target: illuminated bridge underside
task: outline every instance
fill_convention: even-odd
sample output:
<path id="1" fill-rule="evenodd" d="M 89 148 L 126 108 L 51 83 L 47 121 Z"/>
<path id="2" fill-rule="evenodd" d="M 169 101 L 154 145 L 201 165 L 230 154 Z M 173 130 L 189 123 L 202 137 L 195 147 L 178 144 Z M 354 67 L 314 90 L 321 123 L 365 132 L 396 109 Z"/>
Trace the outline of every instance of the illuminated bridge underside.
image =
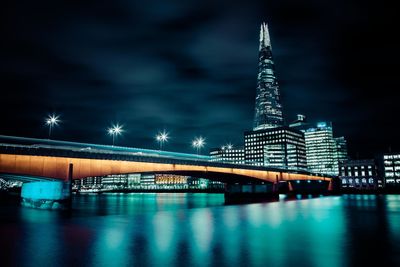
<path id="1" fill-rule="evenodd" d="M 98 159 L 58 157 L 8 154 L 0 154 L 0 173 L 36 176 L 66 180 L 68 179 L 69 164 L 73 164 L 73 179 L 81 179 L 86 177 L 101 176 L 116 174 L 143 173 L 149 172 L 156 173 L 171 173 L 196 176 L 227 182 L 249 181 L 268 182 L 299 180 L 321 180 L 330 181 L 331 178 L 301 174 L 275 171 L 255 170 L 248 169 L 194 165 L 186 164 L 176 164 L 162 163 L 142 162 L 118 160 Z"/>

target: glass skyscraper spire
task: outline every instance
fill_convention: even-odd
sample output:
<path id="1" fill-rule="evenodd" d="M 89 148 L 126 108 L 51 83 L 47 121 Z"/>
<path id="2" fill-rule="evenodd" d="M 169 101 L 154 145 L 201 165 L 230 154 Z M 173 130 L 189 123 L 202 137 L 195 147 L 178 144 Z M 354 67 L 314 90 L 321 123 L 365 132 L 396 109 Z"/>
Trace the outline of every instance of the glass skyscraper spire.
<path id="1" fill-rule="evenodd" d="M 269 33 L 267 24 L 262 23 L 260 33 L 259 60 L 259 69 L 257 81 L 256 101 L 255 108 L 255 114 L 253 130 L 267 129 L 276 127 L 283 126 L 283 119 L 282 106 L 280 100 L 280 95 L 278 83 L 275 74 L 275 70 L 272 55 L 272 51 Z"/>

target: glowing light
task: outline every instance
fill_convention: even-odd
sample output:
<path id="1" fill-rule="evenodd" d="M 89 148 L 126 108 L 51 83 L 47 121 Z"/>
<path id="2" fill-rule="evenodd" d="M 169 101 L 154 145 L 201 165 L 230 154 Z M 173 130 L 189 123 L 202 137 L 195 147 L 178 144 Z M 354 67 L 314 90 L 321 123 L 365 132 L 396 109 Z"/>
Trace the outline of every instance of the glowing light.
<path id="1" fill-rule="evenodd" d="M 156 136 L 156 140 L 159 142 L 160 146 L 160 150 L 162 150 L 162 148 L 165 142 L 167 142 L 169 138 L 168 133 L 164 130 L 163 132 L 159 132 Z"/>
<path id="2" fill-rule="evenodd" d="M 198 155 L 201 149 L 205 144 L 205 140 L 204 138 L 200 136 L 201 137 L 195 138 L 192 142 L 192 146 L 196 149 L 197 153 Z"/>
<path id="3" fill-rule="evenodd" d="M 50 126 L 49 127 L 49 139 L 50 139 L 53 127 L 58 125 L 60 123 L 59 116 L 54 114 L 53 115 L 49 115 L 45 120 L 46 125 Z"/>
<path id="4" fill-rule="evenodd" d="M 123 131 L 123 126 L 118 124 L 114 125 L 111 125 L 113 126 L 107 129 L 108 134 L 112 136 L 113 143 L 113 147 L 114 145 L 116 136 L 121 135 L 124 130 Z"/>

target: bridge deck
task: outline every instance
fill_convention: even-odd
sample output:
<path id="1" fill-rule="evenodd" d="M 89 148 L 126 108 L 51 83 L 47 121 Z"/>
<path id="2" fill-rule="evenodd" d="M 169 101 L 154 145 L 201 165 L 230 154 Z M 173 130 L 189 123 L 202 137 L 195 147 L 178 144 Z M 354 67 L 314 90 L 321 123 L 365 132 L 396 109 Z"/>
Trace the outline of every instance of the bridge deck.
<path id="1" fill-rule="evenodd" d="M 168 172 L 192 174 L 200 173 L 205 175 L 213 173 L 246 177 L 271 182 L 278 180 L 294 180 L 298 179 L 319 180 L 330 180 L 330 177 L 304 171 L 256 166 L 225 163 L 211 162 L 209 157 L 182 153 L 124 148 L 98 145 L 74 143 L 69 142 L 23 138 L 17 138 L 0 136 L 0 153 L 0 173 L 27 174 L 62 179 L 66 179 L 68 167 L 70 163 L 74 164 L 74 178 L 81 178 L 89 176 L 101 176 L 111 174 L 142 172 Z M 9 143 L 3 143 L 8 139 Z"/>

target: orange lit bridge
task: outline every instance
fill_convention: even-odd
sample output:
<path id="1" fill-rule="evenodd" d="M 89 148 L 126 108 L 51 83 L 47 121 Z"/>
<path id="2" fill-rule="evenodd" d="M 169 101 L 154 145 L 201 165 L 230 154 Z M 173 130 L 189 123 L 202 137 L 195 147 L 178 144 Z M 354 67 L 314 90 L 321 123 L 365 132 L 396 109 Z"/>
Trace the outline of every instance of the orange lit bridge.
<path id="1" fill-rule="evenodd" d="M 103 176 L 115 174 L 148 173 L 167 173 L 205 178 L 226 183 L 232 190 L 249 192 L 274 190 L 279 183 L 286 183 L 289 189 L 313 188 L 319 191 L 328 191 L 332 189 L 333 178 L 304 171 L 270 168 L 247 165 L 241 165 L 225 163 L 211 162 L 211 158 L 207 156 L 152 150 L 81 143 L 5 136 L 0 136 L 0 177 L 6 175 L 14 177 L 41 177 L 45 179 L 55 179 L 67 181 L 70 174 L 72 179 L 81 179 L 86 177 Z M 234 185 L 241 185 L 235 189 Z"/>

